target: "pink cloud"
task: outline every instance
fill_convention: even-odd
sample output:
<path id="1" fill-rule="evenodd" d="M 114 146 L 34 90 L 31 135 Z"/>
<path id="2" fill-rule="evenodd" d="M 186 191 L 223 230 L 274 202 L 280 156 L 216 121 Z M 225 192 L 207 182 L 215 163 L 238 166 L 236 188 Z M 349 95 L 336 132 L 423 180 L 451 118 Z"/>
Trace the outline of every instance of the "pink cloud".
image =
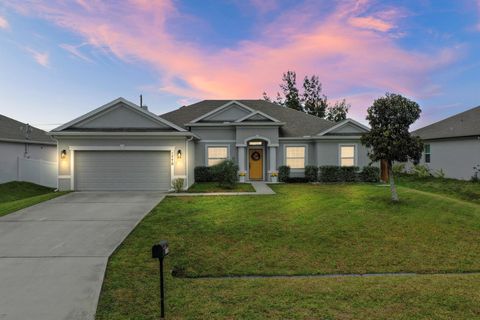
<path id="1" fill-rule="evenodd" d="M 375 7 L 366 0 L 342 2 L 320 19 L 316 13 L 318 3 L 308 3 L 286 13 L 261 28 L 255 39 L 239 41 L 236 45 L 215 50 L 201 44 L 182 40 L 168 28 L 181 14 L 170 0 L 158 1 L 132 0 L 110 6 L 105 2 L 86 2 L 77 0 L 78 4 L 72 6 L 60 0 L 44 3 L 26 1 L 13 6 L 20 12 L 41 17 L 82 36 L 89 45 L 102 50 L 130 63 L 145 62 L 157 70 L 160 80 L 158 89 L 185 98 L 259 98 L 264 90 L 275 96 L 282 72 L 295 69 L 300 78 L 307 74 L 318 74 L 328 95 L 345 97 L 354 89 L 363 88 L 362 101 L 372 100 L 377 92 L 394 91 L 417 97 L 428 94 L 429 73 L 454 61 L 458 53 L 453 49 L 424 52 L 402 49 L 388 33 L 397 19 L 401 18 L 401 10 L 394 10 L 375 12 Z M 365 108 L 355 102 L 354 108 Z M 296 21 L 287 25 L 285 21 Z"/>
<path id="2" fill-rule="evenodd" d="M 369 29 L 384 32 L 390 31 L 394 26 L 390 23 L 373 17 L 352 17 L 349 21 L 350 24 L 355 27 Z"/>
<path id="3" fill-rule="evenodd" d="M 0 16 L 0 29 L 9 29 L 9 24 L 5 17 Z"/>
<path id="4" fill-rule="evenodd" d="M 27 52 L 29 52 L 34 60 L 40 65 L 44 67 L 48 67 L 49 65 L 49 54 L 46 52 L 40 52 L 30 48 L 26 48 Z"/>

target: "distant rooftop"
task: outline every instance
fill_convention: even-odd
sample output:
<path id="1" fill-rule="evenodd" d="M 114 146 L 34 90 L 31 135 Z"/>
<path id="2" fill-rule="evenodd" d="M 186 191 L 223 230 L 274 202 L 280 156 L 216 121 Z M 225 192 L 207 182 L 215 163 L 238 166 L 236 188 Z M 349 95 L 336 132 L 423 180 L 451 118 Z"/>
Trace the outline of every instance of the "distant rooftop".
<path id="1" fill-rule="evenodd" d="M 31 131 L 27 136 L 25 130 L 27 124 L 18 121 L 2 115 L 0 115 L 0 141 L 25 142 L 47 144 L 56 145 L 56 142 L 42 130 L 34 127 L 30 125 Z"/>
<path id="2" fill-rule="evenodd" d="M 480 136 L 480 106 L 468 110 L 450 117 L 414 131 L 411 134 L 419 136 L 423 139 L 433 139 L 452 138 L 459 137 Z"/>

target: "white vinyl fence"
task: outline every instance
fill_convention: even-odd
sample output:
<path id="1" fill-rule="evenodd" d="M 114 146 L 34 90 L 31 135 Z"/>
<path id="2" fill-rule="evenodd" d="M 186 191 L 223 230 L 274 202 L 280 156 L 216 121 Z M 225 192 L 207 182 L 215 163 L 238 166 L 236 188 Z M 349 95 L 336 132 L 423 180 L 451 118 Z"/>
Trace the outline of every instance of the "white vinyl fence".
<path id="1" fill-rule="evenodd" d="M 54 188 L 57 188 L 57 163 L 41 160 L 23 158 L 19 157 L 18 160 L 18 181 L 24 181 L 31 182 L 37 184 Z"/>

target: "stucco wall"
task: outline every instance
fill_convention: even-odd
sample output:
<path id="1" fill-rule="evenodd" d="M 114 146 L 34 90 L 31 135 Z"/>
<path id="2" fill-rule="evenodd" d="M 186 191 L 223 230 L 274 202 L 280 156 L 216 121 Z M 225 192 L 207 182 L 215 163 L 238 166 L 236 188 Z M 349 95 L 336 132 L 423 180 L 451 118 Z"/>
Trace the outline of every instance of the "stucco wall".
<path id="1" fill-rule="evenodd" d="M 430 144 L 431 158 L 431 163 L 425 163 L 425 157 L 423 153 L 420 164 L 427 165 L 432 170 L 437 170 L 442 169 L 445 173 L 447 177 L 451 178 L 469 180 L 473 174 L 473 166 L 480 164 L 480 140 L 476 138 L 463 138 L 465 139 L 446 140 L 424 141 L 425 144 Z"/>
<path id="2" fill-rule="evenodd" d="M 72 146 L 105 146 L 118 147 L 122 145 L 126 147 L 133 146 L 137 147 L 140 146 L 174 147 L 174 175 L 172 179 L 178 177 L 186 178 L 186 155 L 185 145 L 186 138 L 180 137 L 157 137 L 146 136 L 142 137 L 129 138 L 113 137 L 90 137 L 86 138 L 62 137 L 57 137 L 58 143 L 58 161 L 59 183 L 60 190 L 70 190 L 71 162 L 71 156 L 72 152 L 68 148 Z M 61 150 L 67 150 L 67 155 L 65 159 L 60 159 Z M 182 159 L 176 159 L 177 150 L 181 150 L 182 154 Z"/>
<path id="3" fill-rule="evenodd" d="M 235 127 L 231 127 L 225 126 L 227 127 L 192 127 L 191 132 L 195 134 L 202 140 L 219 140 L 223 141 L 228 140 L 235 140 L 236 135 L 236 131 Z"/>
<path id="4" fill-rule="evenodd" d="M 356 145 L 357 149 L 357 159 L 356 166 L 361 167 L 369 165 L 370 161 L 367 148 L 361 144 L 360 140 L 323 140 L 316 142 L 316 164 L 319 166 L 329 165 L 333 165 L 337 166 L 340 165 L 339 153 L 339 149 L 341 144 L 352 144 Z"/>
<path id="5" fill-rule="evenodd" d="M 240 145 L 245 144 L 246 139 L 254 138 L 257 136 L 260 138 L 265 138 L 271 144 L 279 144 L 278 128 L 277 126 L 269 127 L 271 126 L 266 127 L 258 126 L 237 126 L 236 133 L 236 143 Z"/>
<path id="6" fill-rule="evenodd" d="M 18 178 L 18 157 L 24 158 L 25 148 L 25 144 L 21 143 L 0 142 L 0 183 L 17 180 Z M 28 157 L 32 159 L 56 162 L 56 146 L 32 144 L 28 144 L 27 151 L 28 149 Z"/>

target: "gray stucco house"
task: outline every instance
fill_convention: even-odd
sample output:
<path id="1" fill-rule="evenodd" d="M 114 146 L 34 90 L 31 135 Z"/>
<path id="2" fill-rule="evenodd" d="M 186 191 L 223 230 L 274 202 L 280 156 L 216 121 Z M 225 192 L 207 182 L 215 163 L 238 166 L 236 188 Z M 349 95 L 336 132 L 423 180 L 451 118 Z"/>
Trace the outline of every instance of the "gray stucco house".
<path id="1" fill-rule="evenodd" d="M 238 163 L 240 181 L 254 180 L 275 181 L 278 167 L 282 165 L 290 165 L 293 175 L 302 176 L 306 165 L 324 165 L 365 166 L 369 164 L 366 148 L 360 142 L 360 136 L 369 128 L 351 119 L 335 123 L 261 100 L 205 100 L 159 116 L 123 98 L 119 98 L 55 129 L 49 133 L 58 141 L 58 185 L 60 190 L 170 190 L 173 178 L 185 178 L 187 188 L 194 183 L 194 167 L 199 166 L 209 166 L 230 158 Z"/>
<path id="2" fill-rule="evenodd" d="M 42 130 L 2 115 L 0 115 L 0 183 L 18 180 L 30 181 L 41 184 L 44 180 L 41 176 L 45 174 L 49 174 L 49 172 L 34 172 L 37 167 L 41 171 L 45 165 L 52 162 L 56 162 L 57 156 L 56 142 Z"/>
<path id="3" fill-rule="evenodd" d="M 479 106 L 419 129 L 411 133 L 420 137 L 424 143 L 424 152 L 421 159 L 420 164 L 426 165 L 432 170 L 438 170 L 442 169 L 445 173 L 446 177 L 467 180 L 471 178 L 474 172 L 473 167 L 480 164 L 480 106 Z"/>

